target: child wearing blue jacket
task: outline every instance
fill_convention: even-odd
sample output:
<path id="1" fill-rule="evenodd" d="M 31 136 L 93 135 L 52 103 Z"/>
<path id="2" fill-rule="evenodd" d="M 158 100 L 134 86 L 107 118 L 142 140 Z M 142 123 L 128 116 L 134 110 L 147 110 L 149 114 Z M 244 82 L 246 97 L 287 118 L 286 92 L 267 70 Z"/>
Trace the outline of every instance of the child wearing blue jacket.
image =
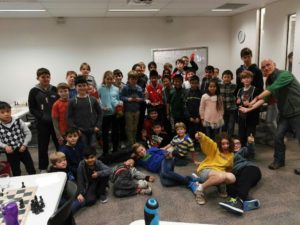
<path id="1" fill-rule="evenodd" d="M 122 90 L 120 95 L 120 99 L 124 102 L 125 120 L 126 125 L 125 129 L 129 144 L 130 145 L 134 144 L 138 126 L 140 110 L 141 109 L 141 105 L 144 101 L 144 96 L 142 88 L 138 85 L 137 84 L 138 79 L 138 75 L 136 71 L 130 71 L 128 74 L 128 81 L 127 83 Z"/>
<path id="2" fill-rule="evenodd" d="M 118 150 L 119 142 L 119 138 L 118 121 L 116 118 L 116 109 L 117 105 L 121 105 L 123 104 L 119 99 L 119 89 L 113 85 L 114 77 L 112 71 L 105 71 L 102 84 L 98 90 L 101 100 L 101 107 L 103 111 L 102 131 L 103 145 L 103 156 L 107 155 L 109 150 L 109 130 L 112 129 L 111 140 L 113 147 L 113 152 L 116 152 Z"/>
<path id="3" fill-rule="evenodd" d="M 145 148 L 142 144 L 136 143 L 132 147 L 133 151 L 137 158 L 136 163 L 151 172 L 155 173 L 159 173 L 162 185 L 168 187 L 173 186 L 184 185 L 191 189 L 192 192 L 196 195 L 199 193 L 198 188 L 199 184 L 193 180 L 194 179 L 188 176 L 183 176 L 175 172 L 174 171 L 174 160 L 171 153 L 165 150 L 157 148 L 151 148 L 147 150 Z"/>
<path id="4" fill-rule="evenodd" d="M 79 130 L 75 128 L 69 128 L 65 133 L 66 144 L 60 147 L 60 151 L 64 153 L 67 161 L 67 166 L 69 171 L 71 171 L 75 178 L 75 181 L 77 178 L 77 169 L 81 160 L 83 159 L 83 151 L 84 145 L 82 141 L 80 139 Z"/>

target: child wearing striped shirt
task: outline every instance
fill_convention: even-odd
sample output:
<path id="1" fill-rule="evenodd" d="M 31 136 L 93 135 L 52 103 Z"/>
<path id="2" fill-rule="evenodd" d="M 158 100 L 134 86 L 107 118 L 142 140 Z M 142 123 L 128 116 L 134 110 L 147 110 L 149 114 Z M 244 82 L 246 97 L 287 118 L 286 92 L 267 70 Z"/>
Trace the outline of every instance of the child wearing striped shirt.
<path id="1" fill-rule="evenodd" d="M 168 151 L 172 152 L 172 154 L 175 158 L 175 165 L 178 166 L 185 166 L 189 163 L 187 158 L 188 152 L 191 152 L 192 160 L 195 164 L 198 164 L 196 157 L 193 140 L 192 140 L 186 132 L 186 126 L 184 123 L 180 122 L 175 124 L 175 129 L 177 134 L 168 145 L 163 148 L 164 149 Z"/>

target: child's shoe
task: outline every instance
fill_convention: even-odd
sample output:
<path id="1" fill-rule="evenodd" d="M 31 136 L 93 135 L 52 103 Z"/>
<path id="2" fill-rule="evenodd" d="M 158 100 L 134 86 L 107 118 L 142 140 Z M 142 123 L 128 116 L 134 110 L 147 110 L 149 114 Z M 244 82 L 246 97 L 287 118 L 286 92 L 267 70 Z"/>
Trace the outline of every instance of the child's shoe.
<path id="1" fill-rule="evenodd" d="M 202 183 L 202 182 L 201 178 L 194 173 L 193 173 L 189 176 L 187 177 L 191 180 L 190 181 L 194 182 L 198 182 Z"/>
<path id="2" fill-rule="evenodd" d="M 252 199 L 254 200 L 244 201 L 243 203 L 243 207 L 244 211 L 249 211 L 251 210 L 260 208 L 260 201 L 257 199 Z"/>
<path id="3" fill-rule="evenodd" d="M 228 196 L 226 188 L 226 184 L 221 184 L 217 186 L 218 192 L 219 197 L 223 198 L 227 198 Z"/>
<path id="4" fill-rule="evenodd" d="M 108 201 L 107 195 L 105 194 L 104 194 L 100 196 L 100 202 L 103 204 L 107 203 Z"/>
<path id="5" fill-rule="evenodd" d="M 139 193 L 143 195 L 152 195 L 152 190 L 150 186 L 147 186 L 149 187 L 145 189 L 141 189 Z"/>
<path id="6" fill-rule="evenodd" d="M 144 189 L 148 188 L 148 182 L 145 180 L 139 180 L 137 181 L 138 187 L 139 188 Z"/>
<path id="7" fill-rule="evenodd" d="M 206 202 L 205 197 L 203 191 L 204 190 L 201 190 L 198 188 L 195 194 L 195 199 L 197 203 L 197 204 L 202 205 L 204 205 Z"/>
<path id="8" fill-rule="evenodd" d="M 198 188 L 199 184 L 196 182 L 191 181 L 189 182 L 187 187 L 190 188 L 191 191 L 195 194 Z"/>
<path id="9" fill-rule="evenodd" d="M 219 202 L 219 205 L 223 208 L 231 212 L 238 214 L 243 214 L 244 212 L 243 207 L 244 209 L 243 202 L 241 199 L 237 198 L 230 198 L 224 202 Z"/>

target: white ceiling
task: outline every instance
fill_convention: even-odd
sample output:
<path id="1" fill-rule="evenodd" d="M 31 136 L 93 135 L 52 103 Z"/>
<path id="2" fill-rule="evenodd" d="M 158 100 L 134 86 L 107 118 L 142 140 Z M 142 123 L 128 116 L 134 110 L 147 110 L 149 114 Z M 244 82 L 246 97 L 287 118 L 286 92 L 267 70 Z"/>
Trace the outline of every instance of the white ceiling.
<path id="1" fill-rule="evenodd" d="M 253 9 L 257 9 L 277 0 L 153 0 L 152 5 L 134 5 L 126 3 L 129 0 L 0 0 L 0 10 L 7 9 L 45 9 L 45 12 L 0 12 L 0 18 L 25 18 L 40 17 L 44 18 L 51 17 L 147 17 L 186 16 L 230 16 Z M 247 5 L 231 12 L 213 12 L 210 10 L 227 3 L 244 3 L 249 5 Z M 109 12 L 108 9 L 141 9 L 139 8 L 161 9 L 157 12 Z"/>

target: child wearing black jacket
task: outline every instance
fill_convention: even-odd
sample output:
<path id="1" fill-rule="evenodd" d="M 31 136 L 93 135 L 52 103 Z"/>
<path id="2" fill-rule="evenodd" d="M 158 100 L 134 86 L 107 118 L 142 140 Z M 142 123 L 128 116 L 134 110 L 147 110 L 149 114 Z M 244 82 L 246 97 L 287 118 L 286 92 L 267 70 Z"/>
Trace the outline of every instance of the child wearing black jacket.
<path id="1" fill-rule="evenodd" d="M 55 132 L 52 121 L 51 114 L 52 107 L 54 103 L 58 98 L 57 91 L 56 87 L 52 86 L 50 83 L 50 71 L 45 68 L 39 68 L 37 71 L 37 80 L 40 82 L 30 90 L 28 100 L 29 109 L 30 113 L 34 116 L 37 122 L 38 157 L 39 161 L 39 168 L 41 172 L 45 172 L 48 167 L 49 163 L 48 154 L 48 147 L 51 136 L 57 150 L 59 145 Z"/>
<path id="2" fill-rule="evenodd" d="M 256 131 L 256 127 L 259 122 L 259 114 L 260 110 L 259 108 L 247 113 L 245 113 L 239 112 L 238 118 L 239 132 L 239 137 L 241 138 L 241 142 L 242 146 L 245 146 L 247 142 L 247 137 L 251 134 L 255 135 Z M 250 103 L 254 98 L 260 94 L 260 90 L 253 86 L 251 84 L 253 77 L 253 73 L 249 71 L 246 70 L 241 73 L 241 80 L 244 85 L 245 86 L 238 90 L 237 97 L 237 104 L 238 106 L 242 106 L 247 108 L 251 107 Z"/>

